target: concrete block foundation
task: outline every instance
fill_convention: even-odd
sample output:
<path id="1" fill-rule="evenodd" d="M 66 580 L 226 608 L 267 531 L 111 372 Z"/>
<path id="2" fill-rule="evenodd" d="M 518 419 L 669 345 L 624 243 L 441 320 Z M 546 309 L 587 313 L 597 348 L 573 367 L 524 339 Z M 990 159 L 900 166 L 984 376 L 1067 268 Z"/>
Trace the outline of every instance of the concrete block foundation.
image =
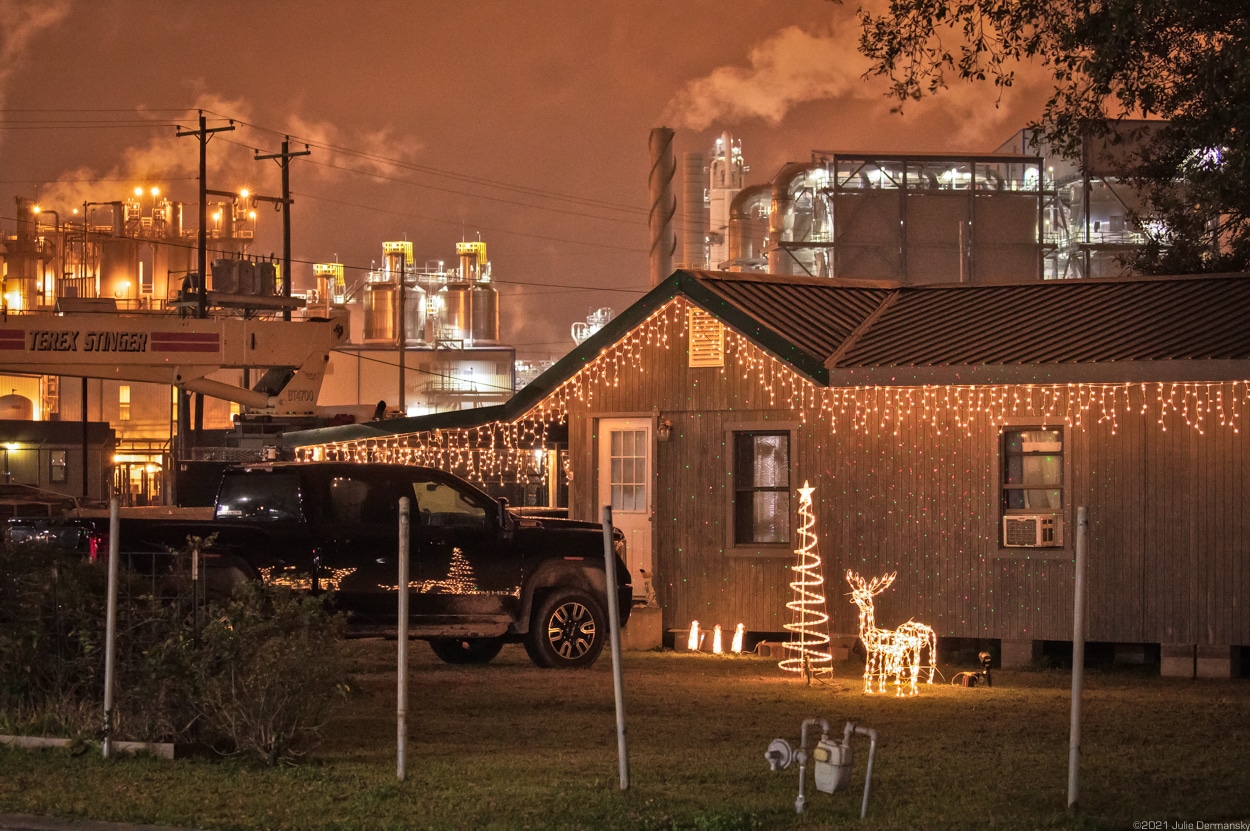
<path id="1" fill-rule="evenodd" d="M 1196 671 L 1196 644 L 1168 644 L 1160 644 L 1160 673 L 1161 677 L 1194 678 Z"/>
<path id="2" fill-rule="evenodd" d="M 1195 663 L 1196 677 L 1214 679 L 1229 679 L 1239 677 L 1240 673 L 1240 649 L 1234 646 L 1222 645 L 1201 645 L 1196 646 L 1196 659 Z"/>
<path id="3" fill-rule="evenodd" d="M 636 607 L 631 610 L 627 625 L 621 631 L 621 651 L 642 651 L 659 648 L 662 644 L 663 635 L 662 620 L 662 609 L 653 607 Z"/>

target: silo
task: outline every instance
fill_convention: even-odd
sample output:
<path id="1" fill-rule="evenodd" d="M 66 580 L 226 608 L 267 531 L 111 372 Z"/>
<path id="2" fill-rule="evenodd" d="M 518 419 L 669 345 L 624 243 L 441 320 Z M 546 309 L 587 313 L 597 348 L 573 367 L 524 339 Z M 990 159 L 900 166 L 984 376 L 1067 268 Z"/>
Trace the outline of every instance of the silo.
<path id="1" fill-rule="evenodd" d="M 373 342 L 396 343 L 396 284 L 392 283 L 370 281 L 365 284 L 362 300 L 364 316 L 363 339 L 366 343 Z M 376 272 L 369 277 L 375 276 Z"/>
<path id="2" fill-rule="evenodd" d="M 482 281 L 472 286 L 471 291 L 472 343 L 476 345 L 497 343 L 499 339 L 499 310 L 498 293 L 492 283 Z"/>
<path id="3" fill-rule="evenodd" d="M 440 338 L 450 340 L 470 340 L 472 333 L 472 287 L 464 282 L 448 282 L 439 290 L 440 320 Z"/>
<path id="4" fill-rule="evenodd" d="M 414 284 L 405 288 L 404 307 L 406 343 L 422 343 L 426 341 L 425 322 L 426 318 L 427 292 L 420 286 Z"/>

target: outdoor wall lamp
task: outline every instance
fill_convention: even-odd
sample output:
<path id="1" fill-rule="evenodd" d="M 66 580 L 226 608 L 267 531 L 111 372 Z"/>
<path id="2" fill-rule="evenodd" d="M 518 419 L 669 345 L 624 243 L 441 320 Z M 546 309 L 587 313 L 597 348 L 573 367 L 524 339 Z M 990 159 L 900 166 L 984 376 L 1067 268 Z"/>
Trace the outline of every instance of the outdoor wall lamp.
<path id="1" fill-rule="evenodd" d="M 656 433 L 658 442 L 667 442 L 671 436 L 672 430 L 672 424 L 670 420 L 665 418 L 660 420 L 657 425 Z"/>

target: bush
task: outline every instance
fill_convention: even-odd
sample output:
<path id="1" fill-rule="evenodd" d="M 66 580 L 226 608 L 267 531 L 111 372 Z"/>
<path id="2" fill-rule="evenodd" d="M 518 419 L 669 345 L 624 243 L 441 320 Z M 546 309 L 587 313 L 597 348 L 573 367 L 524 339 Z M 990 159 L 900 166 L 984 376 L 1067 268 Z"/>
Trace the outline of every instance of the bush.
<path id="1" fill-rule="evenodd" d="M 346 663 L 341 644 L 341 622 L 324 611 L 319 600 L 258 583 L 246 586 L 232 599 L 200 610 L 200 620 L 207 620 L 197 642 L 186 556 L 175 554 L 173 574 L 160 579 L 161 597 L 153 581 L 123 571 L 119 579 L 114 697 L 114 738 L 144 741 L 186 742 L 202 738 L 224 753 L 245 754 L 270 763 L 294 758 L 312 742 L 331 707 L 346 692 Z M 85 737 L 100 735 L 103 723 L 106 567 L 38 546 L 15 546 L 0 558 L 0 732 Z M 188 548 L 204 541 L 189 539 Z"/>
<path id="2" fill-rule="evenodd" d="M 334 702 L 347 694 L 346 662 L 342 646 L 341 619 L 328 616 L 318 598 L 298 595 L 291 590 L 262 583 L 245 584 L 222 608 L 211 607 L 211 618 L 203 630 L 195 667 L 197 705 L 203 717 L 203 737 L 224 752 L 244 754 L 270 765 L 297 757 L 317 738 Z"/>

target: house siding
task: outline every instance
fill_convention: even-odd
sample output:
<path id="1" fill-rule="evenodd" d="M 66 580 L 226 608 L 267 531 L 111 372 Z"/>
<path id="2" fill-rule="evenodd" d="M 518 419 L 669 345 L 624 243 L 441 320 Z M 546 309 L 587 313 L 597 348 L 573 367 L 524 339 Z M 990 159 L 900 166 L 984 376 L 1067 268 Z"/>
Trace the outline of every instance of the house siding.
<path id="1" fill-rule="evenodd" d="M 642 336 L 641 330 L 657 325 L 655 316 L 604 353 L 612 370 L 597 377 L 593 366 L 579 382 L 578 395 L 566 395 L 572 470 L 570 509 L 578 518 L 598 519 L 595 460 L 595 418 L 649 412 L 673 422 L 672 438 L 655 446 L 654 582 L 666 628 L 684 628 L 693 619 L 730 628 L 742 621 L 752 631 L 780 631 L 790 619 L 792 549 L 769 556 L 743 556 L 728 545 L 727 507 L 732 491 L 725 441 L 735 425 L 797 422 L 792 457 L 792 491 L 808 479 L 815 488 L 816 524 L 833 632 L 855 632 L 857 619 L 842 578 L 848 567 L 866 575 L 898 571 L 896 584 L 877 600 L 878 619 L 887 627 L 911 618 L 933 625 L 939 636 L 1071 640 L 1075 505 L 1088 507 L 1088 639 L 1101 641 L 1250 644 L 1249 583 L 1246 566 L 1250 509 L 1245 438 L 1208 412 L 1201 432 L 1172 411 L 1161 424 L 1153 385 L 1118 389 L 1114 420 L 1099 420 L 1108 408 L 1099 402 L 1065 430 L 1065 457 L 1071 471 L 1066 492 L 1065 549 L 1024 552 L 998 550 L 998 468 L 1002 413 L 974 407 L 895 413 L 889 390 L 854 392 L 869 410 L 821 408 L 829 394 L 739 336 L 728 337 L 725 369 L 687 368 L 683 301 L 659 312 L 664 338 Z M 1041 411 L 1055 394 L 1020 385 L 1005 392 Z M 1212 386 L 1231 400 L 1245 394 L 1245 383 Z M 1047 424 L 1064 426 L 1064 408 L 1051 406 Z M 1014 421 L 1028 420 L 1016 405 Z"/>

